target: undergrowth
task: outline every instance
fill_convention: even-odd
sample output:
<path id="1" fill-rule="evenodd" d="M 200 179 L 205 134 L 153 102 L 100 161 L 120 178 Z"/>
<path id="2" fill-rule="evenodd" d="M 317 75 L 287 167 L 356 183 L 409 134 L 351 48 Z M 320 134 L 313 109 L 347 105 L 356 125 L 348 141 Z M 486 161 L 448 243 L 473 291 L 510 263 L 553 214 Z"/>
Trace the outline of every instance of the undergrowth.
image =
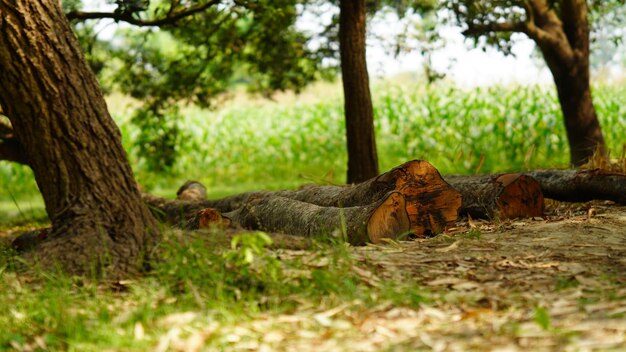
<path id="1" fill-rule="evenodd" d="M 349 253 L 349 247 L 343 243 L 313 243 L 315 250 L 304 256 L 285 257 L 281 250 L 269 250 L 272 238 L 261 232 L 236 235 L 228 247 L 216 247 L 214 241 L 193 233 L 171 232 L 160 246 L 158 258 L 153 264 L 152 270 L 142 277 L 131 280 L 113 282 L 102 279 L 72 277 L 31 268 L 16 272 L 24 264 L 6 245 L 0 251 L 0 306 L 8 308 L 0 318 L 0 350 L 9 349 L 27 350 L 32 349 L 58 350 L 141 349 L 152 348 L 175 327 L 216 322 L 229 325 L 256 318 L 261 314 L 293 313 L 299 310 L 321 311 L 350 301 L 365 308 L 386 303 L 414 307 L 428 299 L 427 294 L 419 286 L 391 281 L 379 281 L 375 285 L 358 274 L 368 269 L 365 263 L 356 263 Z M 223 339 L 207 340 L 207 347 L 224 345 Z"/>
<path id="2" fill-rule="evenodd" d="M 333 95 L 283 102 L 234 102 L 218 110 L 182 109 L 181 131 L 187 138 L 176 147 L 178 158 L 171 169 L 163 173 L 155 173 L 149 170 L 154 161 L 148 160 L 132 147 L 141 131 L 129 121 L 132 113 L 127 101 L 118 97 L 108 102 L 113 115 L 121 129 L 123 141 L 138 181 L 148 191 L 159 194 L 170 192 L 187 179 L 197 179 L 208 185 L 213 196 L 221 196 L 259 188 L 267 189 L 290 188 L 306 183 L 344 183 L 347 162 L 342 97 Z M 464 174 L 516 171 L 527 169 L 568 166 L 569 152 L 558 101 L 552 87 L 524 86 L 475 88 L 467 90 L 446 86 L 399 85 L 382 82 L 373 88 L 376 131 L 380 167 L 382 172 L 411 159 L 427 159 L 444 174 Z M 623 151 L 623 136 L 626 132 L 626 87 L 600 86 L 594 89 L 594 101 L 608 146 L 615 158 Z M 24 166 L 0 162 L 0 199 L 9 200 L 16 195 L 30 197 L 38 193 L 30 170 Z"/>

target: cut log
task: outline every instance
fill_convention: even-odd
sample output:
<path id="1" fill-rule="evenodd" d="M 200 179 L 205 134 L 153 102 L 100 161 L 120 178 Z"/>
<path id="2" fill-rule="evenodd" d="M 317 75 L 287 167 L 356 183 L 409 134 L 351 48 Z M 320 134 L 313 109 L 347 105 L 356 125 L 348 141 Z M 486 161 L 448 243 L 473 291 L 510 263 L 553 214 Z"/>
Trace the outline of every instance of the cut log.
<path id="1" fill-rule="evenodd" d="M 374 178 L 359 184 L 347 186 L 308 186 L 297 191 L 289 192 L 279 192 L 278 195 L 289 198 L 322 206 L 341 207 L 350 207 L 370 204 L 380 199 L 390 191 L 399 191 L 404 197 L 413 233 L 419 237 L 429 236 L 440 233 L 448 226 L 456 221 L 461 203 L 461 194 L 444 180 L 436 168 L 426 161 L 420 160 L 414 160 L 403 164 L 389 171 Z"/>
<path id="2" fill-rule="evenodd" d="M 223 229 L 233 226 L 232 221 L 228 218 L 224 217 L 217 209 L 211 208 L 201 209 L 197 214 L 197 224 L 190 225 L 193 229 L 197 228 L 201 229 L 214 227 Z"/>
<path id="3" fill-rule="evenodd" d="M 626 174 L 622 173 L 612 172 L 599 169 L 593 169 L 591 170 L 539 170 L 523 173 L 536 179 L 540 184 L 545 197 L 561 201 L 578 202 L 583 202 L 593 200 L 610 200 L 622 205 L 626 204 Z"/>
<path id="4" fill-rule="evenodd" d="M 202 201 L 207 200 L 207 192 L 206 187 L 199 182 L 190 180 L 185 182 L 177 191 L 177 199 L 187 201 Z"/>
<path id="5" fill-rule="evenodd" d="M 532 177 L 520 174 L 504 174 L 500 175 L 460 176 L 444 177 L 451 185 L 461 192 L 463 201 L 460 212 L 463 215 L 469 215 L 475 218 L 491 219 L 495 218 L 504 219 L 542 216 L 544 211 L 544 198 L 539 183 Z"/>
<path id="6" fill-rule="evenodd" d="M 384 196 L 374 204 L 341 208 L 335 207 L 320 206 L 276 195 L 263 195 L 250 200 L 246 205 L 232 212 L 224 214 L 224 218 L 229 219 L 245 228 L 273 232 L 278 232 L 298 236 L 311 237 L 345 232 L 346 237 L 348 242 L 354 245 L 361 245 L 369 242 L 374 243 L 381 243 L 386 238 L 393 239 L 410 231 L 410 223 L 405 201 L 401 193 L 393 191 Z"/>
<path id="7" fill-rule="evenodd" d="M 230 212 L 241 207 L 252 199 L 269 196 L 286 198 L 325 207 L 345 208 L 371 205 L 379 201 L 390 192 L 396 191 L 402 194 L 410 221 L 411 231 L 419 237 L 427 237 L 441 232 L 456 221 L 461 203 L 461 194 L 444 180 L 439 173 L 430 163 L 420 160 L 412 160 L 377 177 L 356 185 L 340 186 L 326 185 L 328 186 L 310 185 L 294 191 L 280 191 L 272 192 L 264 191 L 244 193 L 216 200 L 176 201 L 167 200 L 149 195 L 144 195 L 144 201 L 154 208 L 161 219 L 177 225 L 191 221 L 199 210 L 212 207 L 222 213 Z"/>

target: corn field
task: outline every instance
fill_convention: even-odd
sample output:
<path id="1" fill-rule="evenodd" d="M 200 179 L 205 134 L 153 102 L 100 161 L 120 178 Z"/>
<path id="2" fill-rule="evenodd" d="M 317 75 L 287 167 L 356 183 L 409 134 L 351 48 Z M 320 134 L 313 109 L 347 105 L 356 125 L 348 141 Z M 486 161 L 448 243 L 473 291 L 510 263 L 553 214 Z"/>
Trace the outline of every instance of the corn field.
<path id="1" fill-rule="evenodd" d="M 433 87 L 381 84 L 373 88 L 378 149 L 381 172 L 410 159 L 427 159 L 443 173 L 470 174 L 567 166 L 569 155 L 561 114 L 553 87 L 491 87 L 466 90 L 443 86 Z M 151 191 L 170 190 L 186 179 L 198 179 L 211 187 L 214 196 L 252 188 L 283 188 L 309 182 L 344 183 L 347 163 L 342 99 L 339 95 L 302 102 L 258 104 L 242 103 L 213 111 L 190 108 L 184 109 L 184 119 L 180 123 L 184 137 L 178 148 L 179 159 L 168 174 L 152 174 L 133 147 L 133 141 L 140 131 L 128 121 L 128 111 L 111 104 L 113 115 L 120 126 L 124 143 L 139 183 Z M 615 158 L 623 154 L 626 132 L 626 87 L 606 86 L 594 89 L 594 100 L 609 148 Z M 0 199 L 38 193 L 29 168 L 2 162 L 0 166 Z"/>

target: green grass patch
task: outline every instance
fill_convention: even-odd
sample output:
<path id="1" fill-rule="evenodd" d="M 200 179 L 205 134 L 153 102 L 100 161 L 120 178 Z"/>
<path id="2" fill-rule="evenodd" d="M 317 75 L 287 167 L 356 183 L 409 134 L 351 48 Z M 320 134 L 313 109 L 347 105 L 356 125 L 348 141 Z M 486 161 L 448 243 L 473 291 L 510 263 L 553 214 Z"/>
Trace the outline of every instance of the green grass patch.
<path id="1" fill-rule="evenodd" d="M 103 348 L 118 350 L 154 348 L 175 326 L 184 332 L 186 328 L 218 322 L 221 326 L 231 326 L 269 314 L 292 313 L 305 307 L 319 312 L 351 301 L 361 307 L 389 304 L 414 307 L 428 299 L 428 294 L 415 284 L 378 280 L 374 286 L 371 280 L 362 278 L 368 268 L 355 262 L 347 245 L 315 243 L 315 251 L 289 258 L 281 257 L 280 251 L 267 249 L 273 240 L 264 233 L 250 233 L 236 236 L 228 246 L 218 246 L 200 235 L 174 231 L 168 234 L 159 249 L 159 258 L 146 276 L 122 282 L 113 282 L 55 274 L 31 268 L 22 273 L 23 263 L 9 248 L 0 248 L 0 306 L 8 308 L 0 318 L 0 349 L 99 350 Z M 225 341 L 208 339 L 206 348 L 222 348 Z"/>

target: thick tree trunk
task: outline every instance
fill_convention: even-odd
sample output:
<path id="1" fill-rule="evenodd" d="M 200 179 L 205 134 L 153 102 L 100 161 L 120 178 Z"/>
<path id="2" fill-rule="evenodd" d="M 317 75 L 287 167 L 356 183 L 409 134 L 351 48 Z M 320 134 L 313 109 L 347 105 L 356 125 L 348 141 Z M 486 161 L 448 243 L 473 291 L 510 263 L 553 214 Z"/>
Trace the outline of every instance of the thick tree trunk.
<path id="1" fill-rule="evenodd" d="M 144 194 L 144 201 L 154 208 L 157 214 L 163 214 L 165 219 L 172 224 L 186 226 L 200 209 L 214 208 L 224 213 L 240 208 L 252 199 L 268 195 L 286 198 L 325 207 L 346 207 L 365 206 L 376 202 L 390 192 L 397 191 L 402 194 L 406 202 L 406 210 L 409 215 L 411 230 L 418 236 L 428 236 L 442 232 L 448 226 L 454 223 L 458 215 L 458 211 L 461 206 L 461 194 L 443 180 L 440 174 L 430 163 L 420 160 L 414 160 L 399 166 L 386 173 L 359 184 L 347 186 L 325 186 L 309 185 L 295 191 L 259 192 L 250 192 L 215 200 L 193 201 L 175 201 Z"/>
<path id="2" fill-rule="evenodd" d="M 588 60 L 579 59 L 569 71 L 562 68 L 567 64 L 554 58 L 546 61 L 557 61 L 549 66 L 551 69 L 557 89 L 560 104 L 564 119 L 570 150 L 570 161 L 573 166 L 580 166 L 586 163 L 597 152 L 606 157 L 605 141 L 592 99 L 589 77 L 589 67 Z"/>
<path id="3" fill-rule="evenodd" d="M 86 63 L 58 1 L 12 0 L 0 0 L 0 80 L 5 88 L 0 90 L 0 103 L 11 122 L 16 137 L 28 159 L 43 197 L 52 226 L 49 236 L 35 253 L 43 267 L 59 266 L 69 272 L 78 274 L 100 272 L 116 276 L 132 273 L 142 268 L 158 237 L 157 225 L 141 198 L 121 143 L 120 133 L 110 116 L 96 80 Z"/>
<path id="4" fill-rule="evenodd" d="M 398 192 L 391 192 L 375 203 L 370 205 L 340 208 L 336 207 L 323 207 L 308 203 L 278 196 L 268 195 L 253 199 L 238 210 L 224 214 L 224 217 L 240 225 L 244 228 L 283 233 L 298 236 L 312 237 L 326 235 L 345 235 L 347 241 L 354 245 L 362 245 L 366 243 L 380 243 L 385 239 L 394 239 L 401 235 L 409 232 L 410 228 L 409 218 L 406 211 L 404 197 Z"/>
<path id="5" fill-rule="evenodd" d="M 548 35 L 537 35 L 533 38 L 537 43 L 552 74 L 556 86 L 565 124 L 570 150 L 570 161 L 573 166 L 579 166 L 585 163 L 598 151 L 604 156 L 606 155 L 605 142 L 592 99 L 590 84 L 589 51 L 589 29 L 587 4 L 585 0 L 562 1 L 561 18 L 557 17 L 555 12 L 546 5 L 546 9 L 543 14 L 536 13 L 536 21 L 541 21 Z"/>
<path id="6" fill-rule="evenodd" d="M 366 18 L 365 13 L 365 0 L 340 0 L 340 26 L 339 31 L 342 77 L 343 84 L 348 156 L 348 166 L 347 183 L 358 183 L 372 178 L 378 175 L 378 163 L 373 118 L 373 112 L 365 53 L 366 48 L 365 37 Z"/>
<path id="7" fill-rule="evenodd" d="M 526 172 L 524 174 L 535 178 L 540 184 L 545 197 L 561 201 L 582 202 L 593 200 L 609 200 L 626 206 L 626 174 L 595 169 L 593 170 L 541 170 Z"/>
<path id="8" fill-rule="evenodd" d="M 517 174 L 505 174 L 501 175 L 459 176 L 448 176 L 444 179 L 461 192 L 463 202 L 460 211 L 462 215 L 468 214 L 474 218 L 482 218 L 491 219 L 495 218 L 504 219 L 539 216 L 543 216 L 544 206 L 544 199 L 540 185 L 536 180 L 529 176 Z"/>

